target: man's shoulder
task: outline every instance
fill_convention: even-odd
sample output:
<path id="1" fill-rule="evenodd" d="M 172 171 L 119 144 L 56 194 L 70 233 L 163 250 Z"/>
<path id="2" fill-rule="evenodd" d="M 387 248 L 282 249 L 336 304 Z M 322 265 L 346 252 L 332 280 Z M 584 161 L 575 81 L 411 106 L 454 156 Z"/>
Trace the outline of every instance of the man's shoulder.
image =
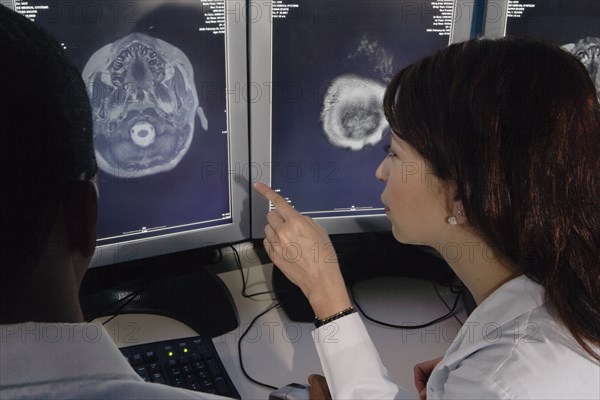
<path id="1" fill-rule="evenodd" d="M 0 391 L 2 399 L 16 399 L 53 398 L 86 400 L 105 399 L 148 399 L 161 400 L 165 399 L 200 400 L 224 399 L 216 395 L 192 391 L 155 383 L 151 383 L 119 377 L 108 379 L 104 377 L 100 379 L 86 379 L 57 382 L 49 382 L 44 384 L 26 385 L 18 387 L 4 388 Z"/>
<path id="2" fill-rule="evenodd" d="M 135 398 L 152 399 L 188 399 L 192 400 L 205 399 L 223 399 L 223 397 L 207 393 L 198 392 L 169 386 L 161 384 L 136 381 L 126 380 L 116 380 L 107 382 L 99 388 L 95 385 L 90 385 L 90 398 L 96 398 L 100 399 L 113 398 L 131 399 Z"/>

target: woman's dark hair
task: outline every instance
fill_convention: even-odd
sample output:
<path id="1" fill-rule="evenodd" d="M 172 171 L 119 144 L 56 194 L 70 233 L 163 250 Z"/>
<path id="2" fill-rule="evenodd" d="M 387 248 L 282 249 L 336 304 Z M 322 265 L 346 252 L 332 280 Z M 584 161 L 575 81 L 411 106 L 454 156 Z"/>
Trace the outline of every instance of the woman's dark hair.
<path id="1" fill-rule="evenodd" d="M 384 100 L 385 113 L 393 132 L 412 146 L 430 163 L 439 178 L 456 183 L 469 222 L 482 236 L 486 242 L 517 265 L 521 272 L 542 284 L 553 313 L 563 322 L 582 347 L 595 359 L 600 360 L 600 355 L 595 350 L 600 344 L 600 110 L 595 88 L 584 66 L 573 56 L 555 45 L 531 40 L 505 38 L 496 40 L 479 39 L 453 45 L 402 70 L 388 86 Z"/>

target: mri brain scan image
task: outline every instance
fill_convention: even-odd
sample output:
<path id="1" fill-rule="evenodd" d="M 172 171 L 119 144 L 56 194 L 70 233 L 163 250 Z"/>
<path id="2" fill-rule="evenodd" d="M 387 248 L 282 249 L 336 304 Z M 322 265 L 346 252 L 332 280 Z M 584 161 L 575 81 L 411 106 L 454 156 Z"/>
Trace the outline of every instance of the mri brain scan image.
<path id="1" fill-rule="evenodd" d="M 340 75 L 333 80 L 325 93 L 321 115 L 324 132 L 331 144 L 338 147 L 358 151 L 369 145 L 375 145 L 382 139 L 385 131 L 388 126 L 383 113 L 382 105 L 385 88 L 384 82 L 390 81 L 393 73 L 393 57 L 378 41 L 371 38 L 367 35 L 362 35 L 358 41 L 355 50 L 346 56 L 347 61 L 356 65 L 366 66 L 378 80 L 373 80 L 353 74 Z"/>
<path id="2" fill-rule="evenodd" d="M 595 85 L 599 99 L 600 97 L 600 38 L 596 37 L 588 37 L 573 43 L 567 44 L 561 47 L 573 54 L 580 59 L 590 74 Z"/>
<path id="3" fill-rule="evenodd" d="M 331 144 L 338 147 L 350 149 L 356 151 L 363 149 L 366 145 L 373 145 L 381 141 L 387 125 L 383 111 L 382 104 L 385 88 L 383 84 L 376 81 L 352 75 L 343 75 L 336 78 L 328 88 L 325 94 L 321 117 L 324 131 Z"/>
<path id="4" fill-rule="evenodd" d="M 195 118 L 198 114 L 203 129 L 207 130 L 207 121 L 199 105 L 195 87 L 192 66 L 186 55 L 176 47 L 162 40 L 141 33 L 133 33 L 101 48 L 92 55 L 84 67 L 83 74 L 92 106 L 94 129 L 94 139 L 98 164 L 102 171 L 112 175 L 118 175 L 124 170 L 134 173 L 137 178 L 171 170 L 176 167 L 188 150 L 193 139 Z"/>

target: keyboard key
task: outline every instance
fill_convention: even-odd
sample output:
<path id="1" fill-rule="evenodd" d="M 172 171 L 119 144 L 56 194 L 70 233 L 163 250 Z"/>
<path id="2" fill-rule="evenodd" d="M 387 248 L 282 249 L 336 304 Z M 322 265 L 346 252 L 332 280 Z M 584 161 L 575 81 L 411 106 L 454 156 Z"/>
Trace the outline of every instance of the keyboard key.
<path id="1" fill-rule="evenodd" d="M 186 385 L 185 379 L 181 376 L 173 378 L 172 379 L 171 383 L 172 381 L 173 386 L 181 387 L 185 387 Z"/>
<path id="2" fill-rule="evenodd" d="M 184 377 L 183 376 L 183 373 L 179 370 L 172 370 L 168 373 L 171 379 L 171 380 Z"/>
<path id="3" fill-rule="evenodd" d="M 159 364 L 155 362 L 149 364 L 149 367 L 148 367 L 151 373 L 158 372 L 162 372 L 162 371 Z"/>
<path id="4" fill-rule="evenodd" d="M 188 373 L 183 375 L 184 380 L 189 384 L 190 383 L 199 381 L 195 374 L 191 373 L 192 374 Z"/>
<path id="5" fill-rule="evenodd" d="M 202 361 L 197 361 L 193 363 L 194 370 L 195 369 L 197 372 L 202 371 L 206 371 L 207 369 L 206 364 Z"/>
<path id="6" fill-rule="evenodd" d="M 156 352 L 151 350 L 152 351 L 147 351 L 144 355 L 144 362 L 149 363 L 158 361 L 158 356 L 157 358 Z"/>
<path id="7" fill-rule="evenodd" d="M 200 381 L 200 383 L 204 389 L 209 389 L 214 387 L 214 383 L 209 379 L 204 379 Z"/>
<path id="8" fill-rule="evenodd" d="M 213 358 L 206 360 L 206 364 L 210 373 L 213 377 L 222 375 L 221 369 L 220 368 L 217 362 L 214 358 Z"/>
<path id="9" fill-rule="evenodd" d="M 210 377 L 207 371 L 199 371 L 201 372 L 196 372 L 196 376 L 197 375 L 199 379 L 204 380 L 210 380 Z"/>
<path id="10" fill-rule="evenodd" d="M 187 363 L 181 366 L 181 369 L 184 374 L 193 374 L 194 372 L 194 370 L 191 364 Z"/>
<path id="11" fill-rule="evenodd" d="M 153 373 L 152 372 L 151 377 L 152 382 L 164 384 L 166 383 L 166 380 L 162 373 Z"/>
<path id="12" fill-rule="evenodd" d="M 133 354 L 129 359 L 129 361 L 132 366 L 136 366 L 140 365 L 144 363 L 143 355 L 140 353 L 135 353 L 137 354 Z"/>
<path id="13" fill-rule="evenodd" d="M 141 377 L 147 382 L 151 381 L 150 376 L 146 367 L 145 366 L 141 366 L 135 368 L 136 373 Z"/>
<path id="14" fill-rule="evenodd" d="M 226 396 L 230 396 L 231 395 L 231 391 L 228 386 L 227 381 L 226 383 L 225 379 L 221 376 L 214 379 L 215 388 L 216 388 L 218 394 Z"/>

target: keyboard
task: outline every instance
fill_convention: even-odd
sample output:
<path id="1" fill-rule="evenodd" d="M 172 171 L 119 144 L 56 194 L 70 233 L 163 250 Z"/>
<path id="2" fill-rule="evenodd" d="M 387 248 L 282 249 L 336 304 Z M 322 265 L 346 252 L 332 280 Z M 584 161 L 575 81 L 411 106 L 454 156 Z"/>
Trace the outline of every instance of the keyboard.
<path id="1" fill-rule="evenodd" d="M 145 381 L 164 384 L 196 391 L 216 394 L 227 397 L 239 399 L 241 398 L 226 372 L 210 337 L 206 336 L 196 336 L 180 339 L 163 341 L 120 348 L 120 350 L 134 369 Z"/>

